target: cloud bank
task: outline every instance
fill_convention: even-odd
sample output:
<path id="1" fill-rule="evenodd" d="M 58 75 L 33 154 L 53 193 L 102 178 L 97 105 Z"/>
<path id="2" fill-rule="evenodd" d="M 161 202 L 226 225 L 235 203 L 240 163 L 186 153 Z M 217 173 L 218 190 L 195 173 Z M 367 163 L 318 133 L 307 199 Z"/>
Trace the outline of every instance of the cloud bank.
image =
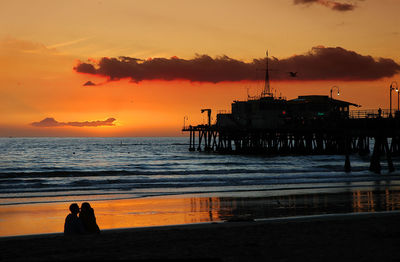
<path id="1" fill-rule="evenodd" d="M 266 68 L 266 58 L 255 59 L 251 62 L 246 62 L 223 56 L 213 58 L 207 55 L 197 55 L 192 59 L 186 60 L 175 57 L 169 58 L 156 58 L 145 60 L 130 57 L 108 58 L 104 57 L 97 63 L 90 62 L 86 63 L 80 61 L 75 68 L 76 72 L 107 77 L 110 81 L 128 78 L 135 82 L 146 80 L 187 80 L 193 82 L 205 82 L 216 83 L 224 81 L 263 80 L 265 75 L 261 72 Z M 304 81 L 325 80 L 357 81 L 368 80 L 375 80 L 387 77 L 391 77 L 400 72 L 400 65 L 390 58 L 379 58 L 375 59 L 340 47 L 327 47 L 319 46 L 313 48 L 307 53 L 282 59 L 274 58 L 269 58 L 271 80 L 286 80 L 293 79 L 288 72 L 298 72 L 295 79 Z"/>
<path id="2" fill-rule="evenodd" d="M 352 3 L 343 3 L 331 0 L 294 0 L 294 4 L 319 4 L 327 7 L 333 10 L 338 11 L 351 11 L 355 9 L 356 7 L 356 5 Z"/>
<path id="3" fill-rule="evenodd" d="M 103 121 L 99 120 L 95 121 L 75 122 L 59 122 L 57 121 L 53 118 L 49 117 L 44 119 L 39 122 L 35 122 L 31 123 L 32 126 L 39 127 L 59 127 L 63 126 L 84 127 L 89 127 L 110 126 L 115 126 L 114 122 L 117 119 L 113 118 L 107 118 L 109 119 Z"/>

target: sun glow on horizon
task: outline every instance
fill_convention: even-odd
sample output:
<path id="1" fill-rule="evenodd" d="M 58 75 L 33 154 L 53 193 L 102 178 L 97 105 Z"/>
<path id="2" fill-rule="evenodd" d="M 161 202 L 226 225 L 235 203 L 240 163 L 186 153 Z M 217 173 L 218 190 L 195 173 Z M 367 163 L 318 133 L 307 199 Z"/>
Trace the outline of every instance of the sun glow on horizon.
<path id="1" fill-rule="evenodd" d="M 78 78 L 74 87 L 69 88 L 69 94 L 53 94 L 57 98 L 52 101 L 39 103 L 32 103 L 30 107 L 34 106 L 38 109 L 24 114 L 24 110 L 11 112 L 3 118 L 0 129 L 0 136 L 69 136 L 131 136 L 180 136 L 185 117 L 186 124 L 194 125 L 206 122 L 204 114 L 199 113 L 201 108 L 211 108 L 213 121 L 219 111 L 229 111 L 232 102 L 236 100 L 246 100 L 248 94 L 252 96 L 259 94 L 262 89 L 262 83 L 254 82 L 207 84 L 198 84 L 185 81 L 146 81 L 140 84 L 135 84 L 127 80 L 114 81 L 100 86 L 82 87 L 82 81 Z M 285 81 L 281 82 L 272 81 L 271 86 L 278 96 L 282 96 L 288 99 L 293 99 L 300 95 L 329 95 L 330 88 L 335 85 L 340 87 L 341 93 L 339 99 L 362 105 L 362 109 L 381 108 L 388 107 L 389 94 L 385 87 L 388 83 L 388 79 L 370 82 L 334 82 L 330 81 L 296 82 Z M 65 122 L 85 122 L 102 121 L 108 118 L 115 118 L 115 122 L 111 126 L 81 127 L 34 127 L 30 123 L 40 121 L 47 117 L 53 117 L 56 121 Z M 396 99 L 393 99 L 392 106 L 396 106 Z M 21 95 L 20 99 L 28 99 Z"/>

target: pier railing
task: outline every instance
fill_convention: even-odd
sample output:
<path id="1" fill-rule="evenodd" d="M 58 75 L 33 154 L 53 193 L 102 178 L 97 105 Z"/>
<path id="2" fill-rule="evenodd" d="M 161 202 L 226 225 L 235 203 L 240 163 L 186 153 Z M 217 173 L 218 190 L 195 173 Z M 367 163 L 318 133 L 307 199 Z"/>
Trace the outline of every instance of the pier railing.
<path id="1" fill-rule="evenodd" d="M 392 110 L 388 109 L 367 109 L 363 110 L 351 110 L 349 114 L 349 117 L 354 119 L 361 118 L 376 118 L 380 117 L 385 118 L 390 117 L 391 114 L 393 118 L 394 117 L 396 116 L 400 117 L 400 111 L 393 109 Z M 220 110 L 216 113 L 219 114 L 232 114 L 231 110 Z"/>
<path id="2" fill-rule="evenodd" d="M 391 116 L 393 117 L 398 116 L 400 116 L 399 111 L 391 109 L 393 110 L 390 111 L 390 109 L 367 109 L 365 110 L 354 110 L 350 111 L 349 117 L 354 119 L 365 118 L 379 118 L 377 117 L 387 118 Z"/>
<path id="3" fill-rule="evenodd" d="M 218 109 L 217 114 L 231 114 L 232 113 L 231 110 L 219 110 Z"/>

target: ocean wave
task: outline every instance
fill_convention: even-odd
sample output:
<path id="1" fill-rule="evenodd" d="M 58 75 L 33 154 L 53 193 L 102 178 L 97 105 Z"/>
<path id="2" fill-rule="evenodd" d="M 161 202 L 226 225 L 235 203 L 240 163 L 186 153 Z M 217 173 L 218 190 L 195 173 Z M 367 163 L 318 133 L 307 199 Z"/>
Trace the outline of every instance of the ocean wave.
<path id="1" fill-rule="evenodd" d="M 30 172 L 32 171 L 23 172 L 19 171 L 11 172 L 0 172 L 0 179 L 15 178 L 42 178 L 65 177 L 82 177 L 105 176 L 138 176 L 143 175 L 150 176 L 155 175 L 160 176 L 186 175 L 229 174 L 246 174 L 263 173 L 267 174 L 282 173 L 291 174 L 295 173 L 299 174 L 304 173 L 323 173 L 322 171 L 311 167 L 283 168 L 284 167 L 266 168 L 259 168 L 261 167 L 253 168 L 244 166 L 241 168 L 226 168 L 223 164 L 217 165 L 220 168 L 209 168 L 205 167 L 197 169 L 195 168 L 189 168 L 186 166 L 182 168 L 178 168 L 177 165 L 165 164 L 161 164 L 156 167 L 132 165 L 137 167 L 139 170 L 123 170 L 81 171 L 62 170 L 56 171 L 38 171 Z M 165 169 L 165 167 L 171 167 L 171 169 Z"/>
<path id="2" fill-rule="evenodd" d="M 259 186 L 263 186 L 267 187 L 281 185 L 321 184 L 340 183 L 344 184 L 358 182 L 384 182 L 390 179 L 392 183 L 400 180 L 397 175 L 384 177 L 371 175 L 362 175 L 362 174 L 351 176 L 331 174 L 333 175 L 316 176 L 306 175 L 289 177 L 277 175 L 270 177 L 261 176 L 259 177 L 249 177 L 245 176 L 233 177 L 187 177 L 183 176 L 177 177 L 151 178 L 153 177 L 139 178 L 124 178 L 102 179 L 83 179 L 53 182 L 49 181 L 45 182 L 36 182 L 30 183 L 26 181 L 23 183 L 16 183 L 12 185 L 0 185 L 1 194 L 35 192 L 51 192 L 74 191 L 87 190 L 85 191 L 101 190 L 105 191 L 110 190 L 128 191 L 144 189 L 168 188 L 172 190 L 179 188 L 194 188 L 201 187 L 205 188 L 216 187 L 245 186 L 243 187 Z"/>
<path id="3" fill-rule="evenodd" d="M 142 198 L 158 196 L 210 194 L 223 194 L 229 193 L 229 195 L 237 193 L 242 193 L 251 194 L 253 192 L 261 193 L 263 196 L 280 195 L 281 192 L 285 195 L 290 194 L 308 194 L 313 192 L 326 193 L 346 192 L 350 193 L 354 190 L 363 190 L 373 188 L 378 191 L 383 189 L 375 184 L 362 182 L 344 185 L 340 183 L 336 184 L 289 184 L 267 187 L 258 186 L 248 187 L 235 186 L 225 187 L 218 187 L 202 188 L 198 187 L 190 188 L 184 188 L 180 190 L 173 191 L 167 190 L 162 190 L 163 188 L 156 190 L 129 192 L 123 192 L 111 191 L 107 192 L 93 191 L 77 191 L 53 192 L 45 196 L 43 195 L 33 194 L 36 192 L 28 192 L 17 196 L 12 194 L 5 196 L 0 196 L 0 205 L 8 205 L 29 204 L 46 203 L 65 202 L 67 197 L 71 201 L 77 201 L 81 202 L 90 200 L 91 201 L 126 199 Z M 392 186 L 392 190 L 400 190 L 400 183 Z"/>

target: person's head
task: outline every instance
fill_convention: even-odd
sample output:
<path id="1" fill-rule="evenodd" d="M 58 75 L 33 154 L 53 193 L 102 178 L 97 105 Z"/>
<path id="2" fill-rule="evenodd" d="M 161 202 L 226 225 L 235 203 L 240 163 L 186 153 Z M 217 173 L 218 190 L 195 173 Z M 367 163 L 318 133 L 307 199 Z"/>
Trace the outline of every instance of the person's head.
<path id="1" fill-rule="evenodd" d="M 72 214 L 78 214 L 79 212 L 79 208 L 78 204 L 74 203 L 70 205 L 69 210 L 70 210 Z"/>
<path id="2" fill-rule="evenodd" d="M 90 210 L 91 208 L 90 204 L 88 202 L 84 202 L 83 204 L 82 202 L 81 209 L 82 210 Z"/>

